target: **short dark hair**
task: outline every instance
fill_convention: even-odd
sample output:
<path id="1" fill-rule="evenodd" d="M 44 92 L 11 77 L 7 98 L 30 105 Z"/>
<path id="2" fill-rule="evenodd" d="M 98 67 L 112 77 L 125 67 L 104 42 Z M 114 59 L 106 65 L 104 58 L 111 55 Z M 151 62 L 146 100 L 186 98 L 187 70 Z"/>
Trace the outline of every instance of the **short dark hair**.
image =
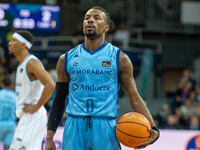
<path id="1" fill-rule="evenodd" d="M 10 86 L 11 85 L 11 81 L 9 77 L 5 77 L 2 79 L 2 83 L 6 86 Z"/>
<path id="2" fill-rule="evenodd" d="M 18 30 L 15 32 L 19 34 L 27 40 L 33 45 L 34 41 L 33 35 L 28 31 L 26 30 Z"/>
<path id="3" fill-rule="evenodd" d="M 108 24 L 110 28 L 115 26 L 114 23 L 110 18 L 110 16 L 108 12 L 103 8 L 99 6 L 95 6 L 90 9 L 97 9 L 105 13 L 107 21 L 106 22 L 107 26 Z"/>

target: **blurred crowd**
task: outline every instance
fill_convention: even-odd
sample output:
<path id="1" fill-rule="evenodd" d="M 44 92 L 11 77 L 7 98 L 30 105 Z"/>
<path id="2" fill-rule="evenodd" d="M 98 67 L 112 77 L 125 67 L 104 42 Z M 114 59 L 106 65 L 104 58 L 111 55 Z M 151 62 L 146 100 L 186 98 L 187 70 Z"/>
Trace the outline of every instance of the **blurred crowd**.
<path id="1" fill-rule="evenodd" d="M 194 75 L 192 75 L 191 70 L 187 68 L 183 70 L 182 75 L 177 83 L 177 90 L 169 100 L 169 103 L 162 105 L 162 106 L 158 112 L 154 117 L 155 121 L 156 122 L 158 127 L 162 129 L 182 129 L 195 130 L 199 130 L 200 128 L 200 88 Z"/>

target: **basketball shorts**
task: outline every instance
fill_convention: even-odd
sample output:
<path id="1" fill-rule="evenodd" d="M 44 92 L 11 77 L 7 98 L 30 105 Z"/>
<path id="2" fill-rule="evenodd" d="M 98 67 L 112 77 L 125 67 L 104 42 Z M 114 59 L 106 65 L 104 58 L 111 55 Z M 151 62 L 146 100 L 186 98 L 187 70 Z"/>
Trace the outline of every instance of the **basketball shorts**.
<path id="1" fill-rule="evenodd" d="M 36 113 L 32 114 L 24 114 L 19 120 L 19 122 L 14 134 L 14 136 L 9 150 L 41 150 L 42 144 L 42 143 L 46 129 L 47 121 L 47 113 L 44 107 L 42 106 Z"/>
<path id="2" fill-rule="evenodd" d="M 117 139 L 115 135 L 115 133 L 116 119 L 97 118 L 88 116 L 86 117 L 77 117 L 69 115 L 66 121 L 65 128 L 63 134 L 62 146 L 62 150 L 119 150 L 121 149 L 120 144 Z"/>
<path id="3" fill-rule="evenodd" d="M 4 121 L 0 121 L 0 141 L 3 141 L 4 146 L 5 146 L 9 147 L 11 144 L 15 129 L 16 123 L 15 121 L 8 121 L 2 120 Z"/>

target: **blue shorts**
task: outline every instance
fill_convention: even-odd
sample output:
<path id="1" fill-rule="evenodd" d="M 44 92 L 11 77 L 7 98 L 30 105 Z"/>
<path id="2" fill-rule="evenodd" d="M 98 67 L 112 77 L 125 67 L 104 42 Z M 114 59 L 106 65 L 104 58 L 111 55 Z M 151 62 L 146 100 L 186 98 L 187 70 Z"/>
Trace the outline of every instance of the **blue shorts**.
<path id="1" fill-rule="evenodd" d="M 117 139 L 115 133 L 116 119 L 99 118 L 91 117 L 77 117 L 69 115 L 66 121 L 65 128 L 63 134 L 62 146 L 62 150 L 121 150 L 120 144 Z"/>
<path id="2" fill-rule="evenodd" d="M 0 121 L 0 141 L 3 141 L 4 146 L 5 146 L 9 147 L 11 144 L 15 129 L 15 127 L 16 123 L 12 121 Z"/>

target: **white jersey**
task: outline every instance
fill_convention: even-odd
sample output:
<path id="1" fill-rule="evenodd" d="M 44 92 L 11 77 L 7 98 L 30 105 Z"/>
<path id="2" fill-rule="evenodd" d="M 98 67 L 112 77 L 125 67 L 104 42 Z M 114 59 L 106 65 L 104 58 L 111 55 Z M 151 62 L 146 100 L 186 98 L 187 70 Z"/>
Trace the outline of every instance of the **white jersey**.
<path id="1" fill-rule="evenodd" d="M 41 150 L 42 140 L 43 140 L 46 129 L 47 119 L 47 114 L 46 110 L 43 105 L 42 107 L 41 105 L 40 109 L 33 114 L 23 112 L 24 103 L 31 104 L 37 104 L 43 92 L 44 86 L 38 79 L 36 80 L 31 81 L 29 78 L 27 70 L 27 64 L 31 59 L 35 59 L 39 61 L 39 59 L 32 55 L 28 55 L 24 60 L 17 68 L 16 79 L 16 89 L 17 97 L 16 108 L 17 106 L 16 114 L 19 119 L 18 125 L 15 131 L 10 148 L 9 150 Z M 43 65 L 42 66 L 44 69 Z"/>
<path id="2" fill-rule="evenodd" d="M 22 108 L 24 107 L 24 103 L 31 104 L 37 104 L 42 94 L 44 87 L 44 86 L 38 79 L 31 81 L 28 75 L 27 68 L 27 64 L 31 59 L 35 59 L 39 61 L 40 61 L 38 58 L 33 55 L 28 55 L 23 61 L 17 68 L 16 77 L 16 81 L 15 90 L 17 95 L 16 110 L 16 115 L 19 119 L 22 116 L 23 112 Z M 42 66 L 44 69 L 43 65 Z"/>

